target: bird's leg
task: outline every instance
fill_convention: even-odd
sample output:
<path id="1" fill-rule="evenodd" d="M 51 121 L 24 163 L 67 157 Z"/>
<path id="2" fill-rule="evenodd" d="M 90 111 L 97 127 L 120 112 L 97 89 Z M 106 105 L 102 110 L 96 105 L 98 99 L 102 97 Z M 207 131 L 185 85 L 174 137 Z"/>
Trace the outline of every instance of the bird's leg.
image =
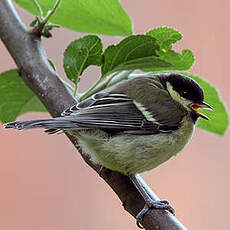
<path id="1" fill-rule="evenodd" d="M 164 200 L 153 200 L 151 197 L 150 193 L 149 193 L 147 188 L 143 185 L 139 178 L 138 174 L 133 175 L 129 176 L 131 180 L 142 196 L 145 202 L 145 206 L 143 208 L 138 214 L 136 217 L 138 227 L 142 228 L 141 224 L 143 217 L 148 211 L 151 208 L 164 210 L 168 210 L 170 212 L 174 215 L 174 209 L 170 206 L 168 201 Z"/>

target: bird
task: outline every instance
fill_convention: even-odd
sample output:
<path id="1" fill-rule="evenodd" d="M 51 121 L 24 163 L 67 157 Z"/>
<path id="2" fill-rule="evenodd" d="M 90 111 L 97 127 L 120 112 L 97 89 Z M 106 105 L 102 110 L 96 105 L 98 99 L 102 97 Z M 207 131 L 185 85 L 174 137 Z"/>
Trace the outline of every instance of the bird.
<path id="1" fill-rule="evenodd" d="M 139 228 L 143 217 L 150 208 L 165 209 L 173 213 L 174 210 L 167 201 L 153 201 L 147 191 L 141 185 L 137 175 L 141 173 L 155 168 L 182 150 L 191 138 L 196 124 L 199 118 L 210 119 L 198 110 L 200 108 L 212 110 L 212 107 L 204 101 L 204 92 L 197 82 L 183 74 L 177 73 L 165 73 L 163 74 L 152 74 L 145 77 L 141 76 L 122 81 L 113 87 L 98 93 L 83 101 L 74 105 L 67 109 L 58 117 L 50 119 L 22 121 L 16 121 L 5 124 L 5 128 L 11 128 L 21 130 L 36 128 L 45 128 L 45 132 L 52 134 L 61 131 L 67 132 L 78 139 L 78 144 L 81 148 L 84 154 L 87 154 L 93 162 L 111 170 L 118 172 L 129 177 L 143 197 L 145 201 L 145 206 L 136 217 Z"/>

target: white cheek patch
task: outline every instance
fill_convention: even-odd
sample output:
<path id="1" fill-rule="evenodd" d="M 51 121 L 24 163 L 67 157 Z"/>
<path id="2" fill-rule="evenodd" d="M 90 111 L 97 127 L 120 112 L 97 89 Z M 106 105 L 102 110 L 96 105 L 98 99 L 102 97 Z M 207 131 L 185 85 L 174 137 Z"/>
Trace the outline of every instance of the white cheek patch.
<path id="1" fill-rule="evenodd" d="M 180 94 L 174 90 L 173 89 L 172 85 L 168 82 L 166 83 L 167 89 L 171 97 L 176 101 L 183 105 L 183 106 L 186 110 L 190 111 L 189 105 L 193 102 L 191 101 L 186 99 L 180 96 Z"/>

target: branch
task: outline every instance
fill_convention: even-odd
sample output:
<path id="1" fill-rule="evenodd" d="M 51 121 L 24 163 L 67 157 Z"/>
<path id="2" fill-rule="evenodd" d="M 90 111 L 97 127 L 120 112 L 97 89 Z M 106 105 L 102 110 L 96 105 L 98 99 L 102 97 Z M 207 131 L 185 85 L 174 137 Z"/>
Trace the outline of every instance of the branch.
<path id="1" fill-rule="evenodd" d="M 48 62 L 39 37 L 29 32 L 18 16 L 10 0 L 0 0 L 0 37 L 17 65 L 19 73 L 27 85 L 38 97 L 42 102 L 53 117 L 60 116 L 62 111 L 75 103 L 74 99 L 55 72 L 50 66 Z M 132 183 L 129 178 L 116 172 L 109 170 L 103 170 L 102 177 L 109 185 L 119 197 L 125 208 L 131 215 L 135 217 L 144 205 L 143 199 Z M 151 230 L 155 229 L 162 230 L 185 230 L 185 227 L 173 216 L 169 212 L 161 210 L 150 210 L 144 217 L 142 225 L 146 229 Z M 86 163 L 96 171 L 99 172 L 100 166 L 92 164 L 92 163 L 81 151 L 76 145 L 77 139 L 71 136 L 68 136 L 71 141 L 79 151 L 86 162 Z M 156 199 L 156 197 L 152 192 L 151 196 Z"/>

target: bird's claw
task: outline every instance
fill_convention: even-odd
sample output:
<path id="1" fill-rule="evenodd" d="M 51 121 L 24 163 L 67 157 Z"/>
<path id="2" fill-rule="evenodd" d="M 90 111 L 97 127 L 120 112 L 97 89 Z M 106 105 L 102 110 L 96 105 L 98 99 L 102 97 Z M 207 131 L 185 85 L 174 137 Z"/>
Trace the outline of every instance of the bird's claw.
<path id="1" fill-rule="evenodd" d="M 175 211 L 173 207 L 168 204 L 170 203 L 166 200 L 153 201 L 152 199 L 151 199 L 147 201 L 144 207 L 138 214 L 136 217 L 137 225 L 138 227 L 143 229 L 143 226 L 141 225 L 143 218 L 143 216 L 147 213 L 149 209 L 157 209 L 166 210 L 170 212 L 171 214 L 175 215 Z"/>
<path id="2" fill-rule="evenodd" d="M 141 223 L 142 223 L 143 217 L 148 211 L 149 209 L 149 207 L 146 203 L 145 205 L 141 211 L 137 214 L 136 219 L 136 223 L 139 228 L 143 229 L 143 227 Z"/>
<path id="3" fill-rule="evenodd" d="M 157 201 L 155 202 L 160 202 L 160 203 L 169 205 L 169 201 L 165 200 L 159 200 L 161 201 Z"/>
<path id="4" fill-rule="evenodd" d="M 166 210 L 170 212 L 171 214 L 175 215 L 175 211 L 173 207 L 170 204 L 169 206 L 169 202 L 166 200 L 161 200 L 157 201 L 149 200 L 151 201 L 147 203 L 147 206 L 150 208 L 157 209 Z"/>

